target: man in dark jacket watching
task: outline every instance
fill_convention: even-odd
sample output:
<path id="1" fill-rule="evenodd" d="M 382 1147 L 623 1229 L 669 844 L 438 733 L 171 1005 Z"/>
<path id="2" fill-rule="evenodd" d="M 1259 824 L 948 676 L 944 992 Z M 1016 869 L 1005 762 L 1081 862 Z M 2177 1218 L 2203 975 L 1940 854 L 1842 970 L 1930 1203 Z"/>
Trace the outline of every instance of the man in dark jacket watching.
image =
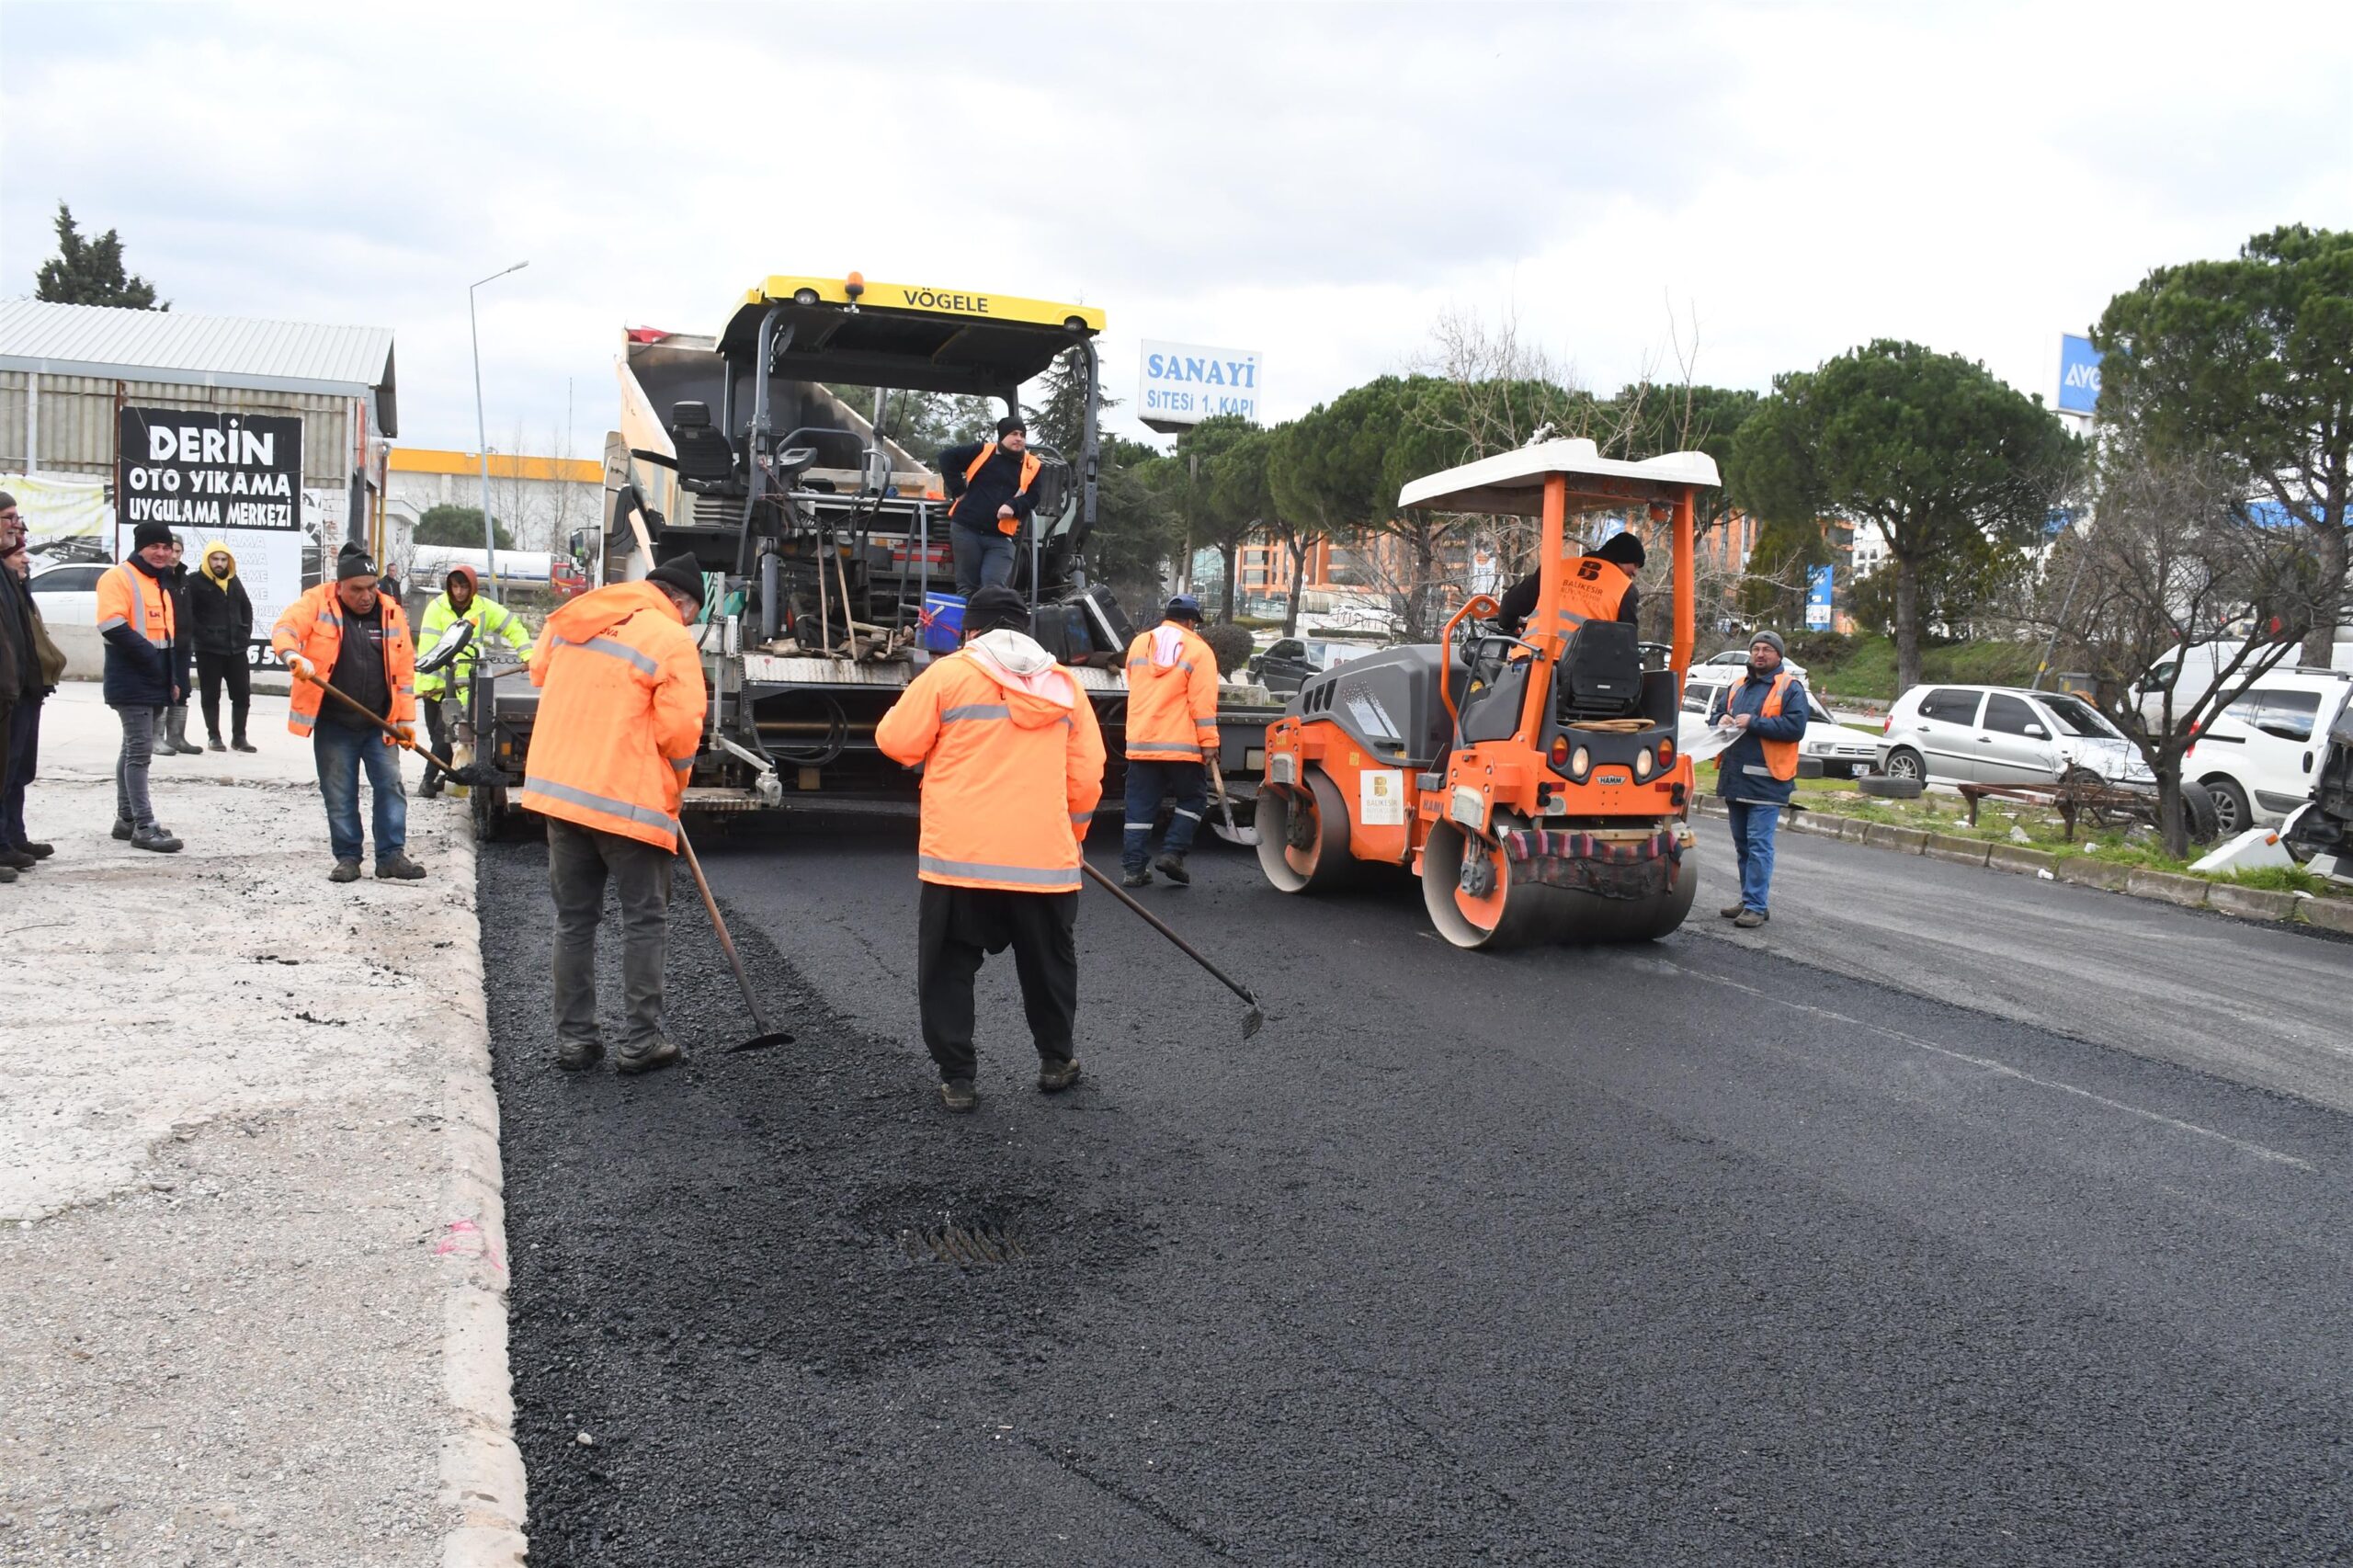
<path id="1" fill-rule="evenodd" d="M 117 711 L 124 738 L 117 767 L 117 817 L 113 835 L 141 849 L 169 853 L 182 848 L 182 842 L 156 823 L 149 795 L 150 763 L 169 705 L 184 700 L 188 680 L 188 646 L 172 592 L 171 572 L 177 547 L 168 525 L 150 520 L 136 527 L 132 555 L 100 576 L 97 597 L 97 628 L 106 643 L 103 699 Z"/>
<path id="2" fill-rule="evenodd" d="M 21 765 L 15 722 L 20 709 L 36 714 L 45 688 L 33 629 L 35 618 L 28 592 L 9 574 L 0 573 L 0 795 L 6 795 L 15 769 Z M 14 496 L 0 491 L 0 556 L 23 546 L 26 529 Z M 15 881 L 17 872 L 39 863 L 34 856 L 11 844 L 0 844 L 0 882 Z"/>
<path id="3" fill-rule="evenodd" d="M 1719 757 L 1719 794 L 1724 798 L 1739 869 L 1741 899 L 1719 911 L 1739 927 L 1754 929 L 1769 920 L 1768 898 L 1778 817 L 1793 794 L 1800 750 L 1812 704 L 1805 687 L 1783 664 L 1783 639 L 1772 631 L 1761 631 L 1754 636 L 1747 670 L 1717 700 L 1711 717 L 1711 725 L 1731 725 L 1743 733 Z"/>
<path id="4" fill-rule="evenodd" d="M 188 607 L 209 750 L 224 750 L 219 714 L 222 687 L 226 684 L 231 702 L 233 744 L 240 752 L 255 752 L 247 735 L 250 701 L 250 666 L 248 651 L 253 633 L 254 609 L 249 595 L 237 574 L 235 558 L 223 542 L 208 543 L 196 573 L 188 580 Z"/>
<path id="5" fill-rule="evenodd" d="M 1027 450 L 1026 427 L 1018 418 L 1007 417 L 998 421 L 995 439 L 943 449 L 938 459 L 949 504 L 951 542 L 958 594 L 967 598 L 983 587 L 1008 584 L 1016 561 L 1016 539 L 1036 506 L 1035 483 L 1041 463 Z"/>

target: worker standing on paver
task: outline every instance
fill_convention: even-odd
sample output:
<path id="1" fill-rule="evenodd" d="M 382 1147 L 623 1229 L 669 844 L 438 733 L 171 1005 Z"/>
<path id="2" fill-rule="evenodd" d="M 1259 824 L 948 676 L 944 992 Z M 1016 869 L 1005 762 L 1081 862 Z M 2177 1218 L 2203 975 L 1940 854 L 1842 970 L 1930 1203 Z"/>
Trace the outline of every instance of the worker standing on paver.
<path id="1" fill-rule="evenodd" d="M 923 767 L 919 861 L 918 996 L 924 1039 L 939 1072 L 941 1102 L 952 1112 L 976 1109 L 973 981 L 987 954 L 1011 949 L 1040 1063 L 1039 1088 L 1053 1094 L 1077 1082 L 1082 1069 L 1074 1050 L 1078 971 L 1073 930 L 1081 880 L 1080 844 L 1099 800 L 1106 753 L 1091 706 L 1074 676 L 1026 632 L 1029 611 L 1018 595 L 1003 586 L 985 586 L 966 604 L 963 648 L 925 668 L 879 723 L 877 747 L 904 766 Z"/>
<path id="2" fill-rule="evenodd" d="M 437 650 L 464 623 L 473 626 L 472 638 L 448 666 L 418 676 L 418 696 L 423 704 L 432 751 L 449 757 L 453 700 L 462 701 L 471 687 L 472 676 L 484 640 L 495 636 L 519 657 L 529 660 L 533 643 L 529 629 L 514 612 L 478 593 L 478 579 L 472 568 L 462 563 L 453 567 L 445 577 L 445 591 L 426 607 L 419 624 L 419 662 L 429 663 Z M 441 771 L 428 760 L 420 794 L 427 799 L 438 795 L 443 788 Z"/>
<path id="3" fill-rule="evenodd" d="M 694 557 L 681 553 L 640 580 L 611 585 L 572 599 L 549 616 L 530 659 L 530 674 L 541 693 L 518 803 L 547 819 L 549 876 L 555 917 L 552 978 L 559 1067 L 572 1072 L 593 1067 L 604 1055 L 596 1002 L 595 955 L 606 882 L 613 881 L 620 909 L 627 1027 L 615 1067 L 627 1074 L 654 1070 L 680 1059 L 663 1015 L 667 912 L 681 801 L 700 743 L 709 699 L 696 638 L 688 627 L 700 615 L 705 580 Z"/>
<path id="4" fill-rule="evenodd" d="M 150 767 L 166 708 L 185 696 L 188 676 L 188 644 L 177 621 L 169 576 L 176 548 L 169 526 L 150 520 L 135 528 L 132 555 L 101 575 L 97 591 L 97 628 L 107 643 L 103 678 L 103 699 L 117 711 L 123 735 L 116 770 L 118 812 L 112 835 L 141 849 L 167 853 L 179 851 L 183 842 L 156 823 L 149 794 Z"/>
<path id="5" fill-rule="evenodd" d="M 358 807 L 359 773 L 364 768 L 369 783 L 378 879 L 414 880 L 425 877 L 426 869 L 405 855 L 405 795 L 400 769 L 401 750 L 377 719 L 394 724 L 404 740 L 413 741 L 415 720 L 414 645 L 400 602 L 379 594 L 375 564 L 358 543 L 346 543 L 337 556 L 335 580 L 307 590 L 283 611 L 273 629 L 272 649 L 297 677 L 290 703 L 289 730 L 311 740 L 334 853 L 330 881 L 358 881 L 364 843 Z M 324 680 L 365 711 L 325 695 Z"/>
<path id="6" fill-rule="evenodd" d="M 1218 754 L 1218 676 L 1214 653 L 1198 632 L 1202 612 L 1196 597 L 1179 594 L 1167 601 L 1161 624 L 1138 635 L 1128 649 L 1126 672 L 1130 694 L 1125 732 L 1126 780 L 1121 884 L 1132 888 L 1150 884 L 1149 842 L 1161 800 L 1174 797 L 1174 813 L 1155 868 L 1178 886 L 1190 883 L 1185 860 L 1208 804 L 1208 765 Z"/>
<path id="7" fill-rule="evenodd" d="M 1769 920 L 1769 892 L 1779 814 L 1791 798 L 1811 702 L 1804 687 L 1783 664 L 1783 641 L 1778 633 L 1763 630 L 1753 640 L 1746 671 L 1718 699 L 1710 722 L 1741 730 L 1740 737 L 1720 756 L 1718 792 L 1726 800 L 1729 824 L 1739 868 L 1740 899 L 1719 912 L 1743 928 L 1758 928 Z"/>
<path id="8" fill-rule="evenodd" d="M 950 447 L 940 451 L 939 461 L 949 504 L 952 553 L 958 594 L 968 598 L 982 587 L 1008 584 L 1016 562 L 1016 539 L 1036 506 L 1034 484 L 1042 466 L 1040 460 L 1027 450 L 1026 426 L 1010 415 L 997 422 L 995 440 Z"/>

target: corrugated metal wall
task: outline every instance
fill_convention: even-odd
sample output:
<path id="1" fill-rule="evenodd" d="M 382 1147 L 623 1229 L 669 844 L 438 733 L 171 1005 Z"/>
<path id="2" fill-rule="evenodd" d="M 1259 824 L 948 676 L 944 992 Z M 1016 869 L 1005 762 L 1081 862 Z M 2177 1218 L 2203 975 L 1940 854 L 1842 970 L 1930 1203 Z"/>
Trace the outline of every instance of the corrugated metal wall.
<path id="1" fill-rule="evenodd" d="M 341 492 L 349 486 L 353 464 L 348 428 L 349 399 L 337 396 L 126 381 L 120 384 L 124 401 L 130 404 L 301 416 L 304 421 L 304 485 Z M 39 471 L 111 478 L 115 458 L 117 382 L 107 379 L 43 375 L 40 378 Z M 0 472 L 26 472 L 27 371 L 0 370 Z"/>

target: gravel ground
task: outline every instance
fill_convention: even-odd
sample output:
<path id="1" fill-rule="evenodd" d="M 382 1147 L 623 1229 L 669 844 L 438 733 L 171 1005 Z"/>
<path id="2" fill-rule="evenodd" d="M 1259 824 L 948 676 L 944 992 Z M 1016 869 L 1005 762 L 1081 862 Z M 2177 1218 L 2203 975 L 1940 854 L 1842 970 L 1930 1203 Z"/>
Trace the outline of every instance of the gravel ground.
<path id="1" fill-rule="evenodd" d="M 483 894 L 506 1151 L 519 1435 L 530 1470 L 535 1563 L 767 1562 L 2310 1562 L 2343 1560 L 2353 1498 L 2341 1440 L 2353 1407 L 2343 1116 L 1690 931 L 1637 951 L 1467 959 L 1428 937 L 1417 909 L 1378 893 L 1325 902 L 1310 918 L 1234 854 L 1197 857 L 1198 886 L 1152 896 L 1270 996 L 1273 1021 L 1245 1047 L 1235 1008 L 1123 913 L 1090 895 L 1081 921 L 1086 1085 L 1052 1100 L 1029 1089 L 1008 974 L 984 973 L 982 1115 L 952 1121 L 934 1109 L 912 1025 L 913 837 L 901 824 L 818 819 L 772 839 L 706 849 L 748 960 L 799 1042 L 747 1057 L 711 1049 L 747 1028 L 682 881 L 671 991 L 692 1064 L 647 1081 L 562 1077 L 544 1062 L 544 902 L 536 845 L 485 855 Z M 1013 1237 L 1020 1256 L 958 1266 L 904 1238 L 948 1223 Z"/>
<path id="2" fill-rule="evenodd" d="M 155 764 L 158 812 L 189 846 L 171 858 L 141 853 L 110 839 L 115 725 L 92 689 L 69 687 L 50 703 L 30 822 L 57 855 L 0 892 L 11 960 L 0 976 L 0 1562 L 412 1567 L 438 1562 L 456 1512 L 440 1496 L 446 1266 L 437 1262 L 449 1163 L 443 1087 L 479 1048 L 470 846 L 456 811 L 412 812 L 412 847 L 434 876 L 421 884 L 329 885 L 324 824 L 304 745 L 283 733 L 284 699 L 256 699 L 257 756 L 215 754 Z"/>

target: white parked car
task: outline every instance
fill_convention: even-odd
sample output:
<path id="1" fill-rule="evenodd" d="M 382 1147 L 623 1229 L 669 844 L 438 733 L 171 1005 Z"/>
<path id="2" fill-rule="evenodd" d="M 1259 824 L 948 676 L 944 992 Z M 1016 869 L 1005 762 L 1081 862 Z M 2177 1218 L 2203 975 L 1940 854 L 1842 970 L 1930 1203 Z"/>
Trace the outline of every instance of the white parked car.
<path id="1" fill-rule="evenodd" d="M 2132 704 L 2153 728 L 2165 721 L 2165 682 L 2172 681 L 2171 709 L 2177 719 L 2214 688 L 2221 668 L 2237 659 L 2245 642 L 2234 641 L 2194 643 L 2153 665 L 2132 690 Z M 2353 642 L 2337 642 L 2333 646 L 2330 668 L 2353 673 Z"/>
<path id="2" fill-rule="evenodd" d="M 110 567 L 105 564 L 76 563 L 55 566 L 33 574 L 28 580 L 27 587 L 35 597 L 43 619 L 50 625 L 96 627 L 96 591 L 99 579 Z"/>
<path id="3" fill-rule="evenodd" d="M 1810 707 L 1807 731 L 1801 744 L 1801 757 L 1821 761 L 1825 777 L 1847 777 L 1870 771 L 1877 759 L 1879 736 L 1838 723 L 1808 689 Z M 1740 672 L 1716 665 L 1695 666 L 1686 680 L 1677 743 L 1688 749 L 1709 732 L 1708 719 L 1718 698 L 1738 678 Z"/>
<path id="4" fill-rule="evenodd" d="M 1747 645 L 1725 650 L 1694 665 L 1689 674 L 1696 678 L 1703 675 L 1711 679 L 1719 678 L 1725 684 L 1737 677 L 1749 663 L 1749 650 Z M 1784 656 L 1783 665 L 1797 679 L 1803 680 L 1806 676 L 1805 668 Z"/>
<path id="5" fill-rule="evenodd" d="M 2130 741 L 2086 699 L 2069 693 L 1995 687 L 1921 685 L 1903 694 L 1891 710 L 1877 745 L 1879 768 L 1892 777 L 1939 783 L 2049 784 L 2085 770 L 2114 783 L 2154 786 L 2154 777 Z"/>
<path id="6" fill-rule="evenodd" d="M 2353 672 L 2304 668 L 2273 669 L 2208 724 L 2188 749 L 2183 776 L 2204 784 L 2214 799 L 2220 830 L 2226 837 L 2256 826 L 2276 826 L 2312 797 L 2330 731 L 2353 692 Z"/>

